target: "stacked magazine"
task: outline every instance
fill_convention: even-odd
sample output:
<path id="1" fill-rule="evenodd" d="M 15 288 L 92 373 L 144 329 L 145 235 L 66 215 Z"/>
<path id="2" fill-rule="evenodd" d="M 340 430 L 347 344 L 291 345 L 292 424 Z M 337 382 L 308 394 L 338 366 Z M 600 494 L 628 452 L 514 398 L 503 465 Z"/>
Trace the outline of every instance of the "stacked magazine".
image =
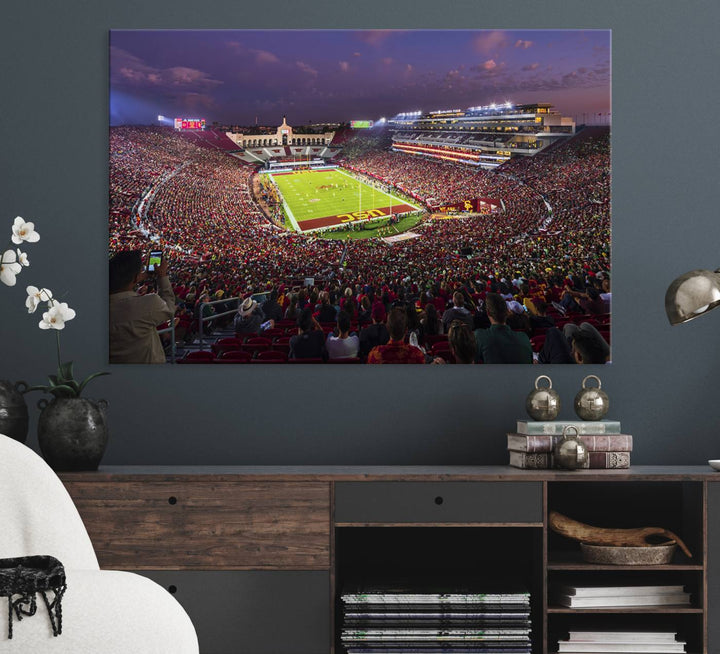
<path id="1" fill-rule="evenodd" d="M 561 640 L 558 644 L 558 653 L 563 654 L 569 654 L 590 653 L 594 654 L 615 653 L 671 654 L 685 652 L 686 642 L 677 640 L 677 632 L 668 632 L 648 631 L 644 632 L 628 631 L 570 631 L 568 640 Z"/>
<path id="2" fill-rule="evenodd" d="M 552 595 L 554 602 L 564 607 L 577 608 L 635 607 L 642 606 L 690 606 L 690 596 L 681 585 L 652 585 L 644 586 L 636 585 L 614 586 L 582 586 L 562 585 L 558 584 L 552 587 Z"/>
<path id="3" fill-rule="evenodd" d="M 526 592 L 489 594 L 455 589 L 445 592 L 422 592 L 386 588 L 382 589 L 353 590 L 342 594 L 343 616 L 342 643 L 350 654 L 436 654 L 450 652 L 457 654 L 531 654 L 530 594 Z"/>

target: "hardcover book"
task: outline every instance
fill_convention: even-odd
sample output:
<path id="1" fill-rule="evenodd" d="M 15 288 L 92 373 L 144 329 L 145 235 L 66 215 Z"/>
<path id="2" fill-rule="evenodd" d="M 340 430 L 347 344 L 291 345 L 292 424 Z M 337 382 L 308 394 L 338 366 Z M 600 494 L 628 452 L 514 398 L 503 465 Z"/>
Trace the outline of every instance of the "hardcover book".
<path id="1" fill-rule="evenodd" d="M 582 469 L 626 469 L 630 467 L 630 452 L 593 452 L 591 451 L 585 464 L 579 467 Z M 525 469 L 547 469 L 555 467 L 553 454 L 549 452 L 538 452 L 534 453 L 510 451 L 510 459 L 509 464 L 515 467 Z"/>
<path id="2" fill-rule="evenodd" d="M 555 445 L 562 439 L 562 435 L 540 434 L 529 434 L 507 433 L 508 450 L 533 453 L 542 452 L 552 452 Z M 579 437 L 589 451 L 604 452 L 631 452 L 633 444 L 631 434 L 584 434 Z"/>
<path id="3" fill-rule="evenodd" d="M 572 426 L 576 428 L 579 434 L 621 434 L 621 429 L 620 422 L 612 420 L 590 421 L 574 420 L 576 421 L 545 421 L 517 420 L 517 432 L 520 434 L 538 434 L 561 435 L 566 426 Z"/>

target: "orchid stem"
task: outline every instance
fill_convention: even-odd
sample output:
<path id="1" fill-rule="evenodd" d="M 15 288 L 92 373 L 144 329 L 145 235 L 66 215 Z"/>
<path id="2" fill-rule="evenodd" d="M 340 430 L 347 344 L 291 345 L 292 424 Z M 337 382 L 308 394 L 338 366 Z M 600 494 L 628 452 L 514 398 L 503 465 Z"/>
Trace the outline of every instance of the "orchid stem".
<path id="1" fill-rule="evenodd" d="M 58 369 L 62 368 L 61 367 L 61 363 L 60 344 L 60 334 L 59 330 L 56 330 L 57 353 L 58 365 Z"/>

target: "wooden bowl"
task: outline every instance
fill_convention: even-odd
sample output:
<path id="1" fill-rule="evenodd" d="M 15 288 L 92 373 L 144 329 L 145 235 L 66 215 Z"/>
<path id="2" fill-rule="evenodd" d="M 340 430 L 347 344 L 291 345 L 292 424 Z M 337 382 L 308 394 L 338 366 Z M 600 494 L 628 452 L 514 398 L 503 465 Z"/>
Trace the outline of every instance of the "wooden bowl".
<path id="1" fill-rule="evenodd" d="M 580 544 L 584 562 L 612 565 L 661 565 L 670 563 L 677 547 L 675 542 L 665 544 L 642 546 L 611 546 L 593 545 L 584 543 Z"/>

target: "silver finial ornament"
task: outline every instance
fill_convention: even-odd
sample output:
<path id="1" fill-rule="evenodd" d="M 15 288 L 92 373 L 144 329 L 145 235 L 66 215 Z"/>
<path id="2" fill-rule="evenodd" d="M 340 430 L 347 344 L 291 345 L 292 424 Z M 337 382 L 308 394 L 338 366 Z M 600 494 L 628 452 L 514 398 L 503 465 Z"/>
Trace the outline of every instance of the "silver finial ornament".
<path id="1" fill-rule="evenodd" d="M 578 429 L 571 425 L 564 427 L 562 439 L 554 446 L 554 463 L 556 467 L 572 470 L 584 467 L 588 460 L 588 452 L 584 443 L 580 440 Z M 570 430 L 574 430 L 575 436 L 570 435 Z"/>
<path id="2" fill-rule="evenodd" d="M 606 393 L 601 390 L 601 380 L 595 375 L 588 375 L 583 379 L 582 388 L 575 397 L 574 404 L 574 408 L 577 415 L 583 420 L 600 420 L 606 415 L 609 409 L 609 399 Z M 591 379 L 597 380 L 597 384 L 596 388 L 586 386 L 586 382 Z"/>
<path id="3" fill-rule="evenodd" d="M 528 414 L 533 420 L 540 421 L 552 421 L 558 416 L 561 404 L 559 395 L 556 391 L 552 389 L 552 381 L 547 375 L 540 375 L 535 381 L 535 389 L 528 394 L 526 401 L 526 410 Z M 547 388 L 540 388 L 539 383 L 542 379 L 547 380 L 548 384 Z"/>

